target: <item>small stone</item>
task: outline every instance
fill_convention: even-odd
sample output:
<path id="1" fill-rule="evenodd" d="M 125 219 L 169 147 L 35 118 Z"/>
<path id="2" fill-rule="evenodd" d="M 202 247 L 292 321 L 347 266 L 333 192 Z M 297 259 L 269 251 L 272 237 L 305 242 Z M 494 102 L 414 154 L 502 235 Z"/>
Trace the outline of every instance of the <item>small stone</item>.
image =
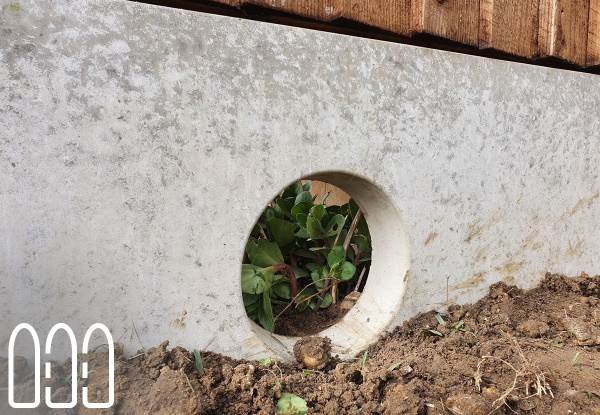
<path id="1" fill-rule="evenodd" d="M 564 317 L 562 320 L 563 324 L 569 333 L 570 332 L 576 339 L 578 344 L 584 346 L 593 346 L 600 345 L 600 330 L 598 330 L 594 327 L 580 320 L 573 318 L 568 317 Z"/>
<path id="2" fill-rule="evenodd" d="M 330 339 L 316 336 L 312 336 L 299 339 L 294 346 L 294 355 L 297 361 L 305 368 L 313 370 L 318 370 L 323 368 L 331 361 L 331 343 Z"/>

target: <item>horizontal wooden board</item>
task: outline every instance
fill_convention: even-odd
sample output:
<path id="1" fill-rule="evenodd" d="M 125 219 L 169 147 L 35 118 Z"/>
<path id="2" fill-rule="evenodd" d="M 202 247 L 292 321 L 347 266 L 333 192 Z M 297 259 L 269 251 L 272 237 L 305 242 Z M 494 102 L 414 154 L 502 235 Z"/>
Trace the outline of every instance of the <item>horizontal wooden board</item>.
<path id="1" fill-rule="evenodd" d="M 585 65 L 587 57 L 588 25 L 590 0 L 540 0 L 539 45 L 541 56 L 547 56 L 556 57 L 580 65 Z"/>
<path id="2" fill-rule="evenodd" d="M 422 32 L 431 34 L 446 38 L 454 41 L 470 45 L 478 45 L 479 17 L 479 0 L 413 0 L 422 3 L 421 9 L 422 13 L 420 25 Z"/>
<path id="3" fill-rule="evenodd" d="M 600 0 L 215 0 L 214 2 L 238 8 L 247 5 L 262 7 L 325 22 L 331 22 L 341 18 L 407 37 L 422 33 L 485 49 L 493 49 L 529 59 L 549 56 L 582 66 L 600 65 Z M 206 0 L 195 0 L 200 3 Z"/>
<path id="4" fill-rule="evenodd" d="M 479 44 L 480 48 L 492 48 L 515 55 L 531 58 L 538 54 L 538 20 L 539 0 L 480 0 L 480 13 Z"/>

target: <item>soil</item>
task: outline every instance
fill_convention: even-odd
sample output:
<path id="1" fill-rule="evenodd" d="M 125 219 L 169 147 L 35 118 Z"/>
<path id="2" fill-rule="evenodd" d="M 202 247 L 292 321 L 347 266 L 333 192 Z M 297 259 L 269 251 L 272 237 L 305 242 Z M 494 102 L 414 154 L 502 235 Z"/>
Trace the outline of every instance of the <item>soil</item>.
<path id="1" fill-rule="evenodd" d="M 340 301 L 335 303 L 324 309 L 314 310 L 309 310 L 297 313 L 290 311 L 285 312 L 277 319 L 274 332 L 277 334 L 288 336 L 309 336 L 320 332 L 340 321 L 354 305 L 360 296 L 360 292 L 356 291 L 351 291 L 344 296 Z M 275 316 L 283 309 L 281 308 L 275 308 Z"/>
<path id="2" fill-rule="evenodd" d="M 115 407 L 104 412 L 81 409 L 75 412 L 52 412 L 56 414 L 76 413 L 83 414 L 275 414 L 277 399 L 285 392 L 296 394 L 307 402 L 310 414 L 410 414 L 423 415 L 446 414 L 542 414 L 547 415 L 580 414 L 600 415 L 600 277 L 581 276 L 571 279 L 549 273 L 538 288 L 527 291 L 501 283 L 493 285 L 484 299 L 472 305 L 450 307 L 446 314 L 438 316 L 434 311 L 419 315 L 397 328 L 352 360 L 342 361 L 329 356 L 329 341 L 321 339 L 304 339 L 296 354 L 302 363 L 262 362 L 236 360 L 210 352 L 202 352 L 203 370 L 195 369 L 193 354 L 180 347 L 169 349 L 167 342 L 131 358 L 120 357 L 117 366 Z M 88 382 L 92 395 L 102 400 L 105 391 L 106 354 L 99 351 L 90 356 L 91 378 Z M 18 393 L 26 392 L 32 383 L 23 372 L 18 376 L 26 381 L 17 388 Z M 315 360 L 317 369 L 306 369 L 302 364 Z M 54 394 L 66 393 L 69 387 L 64 384 Z M 0 413 L 10 413 L 0 407 Z"/>
<path id="3" fill-rule="evenodd" d="M 274 333 L 287 336 L 309 336 L 318 333 L 335 324 L 342 319 L 349 310 L 341 307 L 339 303 L 333 304 L 327 308 L 308 312 L 294 313 L 285 313 L 276 320 L 276 324 Z"/>

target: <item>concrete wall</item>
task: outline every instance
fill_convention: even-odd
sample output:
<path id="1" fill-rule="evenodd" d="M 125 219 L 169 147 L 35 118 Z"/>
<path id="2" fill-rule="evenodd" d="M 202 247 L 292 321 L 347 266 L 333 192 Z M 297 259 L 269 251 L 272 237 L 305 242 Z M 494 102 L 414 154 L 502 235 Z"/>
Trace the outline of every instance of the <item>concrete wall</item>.
<path id="1" fill-rule="evenodd" d="M 526 287 L 534 285 L 546 271 L 569 273 L 600 273 L 600 112 L 600 77 L 362 39 L 113 0 L 0 1 L 0 344 L 4 355 L 11 330 L 20 322 L 30 322 L 44 335 L 57 321 L 71 324 L 80 339 L 91 322 L 105 322 L 130 351 L 166 340 L 192 348 L 204 348 L 242 357 L 256 357 L 290 343 L 285 339 L 272 340 L 246 320 L 239 289 L 239 268 L 246 237 L 265 204 L 289 181 L 320 172 L 341 171 L 364 178 L 353 182 L 351 176 L 337 175 L 342 189 L 359 194 L 371 224 L 376 222 L 374 264 L 378 269 L 349 318 L 358 340 L 340 339 L 337 350 L 348 355 L 371 340 L 381 329 L 447 301 L 469 302 L 482 297 L 491 283 L 502 280 Z"/>

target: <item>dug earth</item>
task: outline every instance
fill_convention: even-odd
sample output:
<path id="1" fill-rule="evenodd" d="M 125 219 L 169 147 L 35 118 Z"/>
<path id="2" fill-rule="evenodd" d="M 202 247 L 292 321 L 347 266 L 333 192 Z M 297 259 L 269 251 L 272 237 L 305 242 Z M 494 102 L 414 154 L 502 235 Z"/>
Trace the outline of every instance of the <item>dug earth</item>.
<path id="1" fill-rule="evenodd" d="M 331 355 L 329 339 L 311 337 L 302 339 L 295 349 L 296 363 L 285 363 L 270 359 L 259 361 L 240 361 L 209 352 L 194 354 L 180 347 L 169 348 L 167 342 L 129 358 L 119 356 L 116 379 L 116 406 L 103 412 L 81 408 L 74 411 L 54 410 L 52 414 L 253 414 L 455 414 L 484 415 L 491 414 L 541 414 L 550 415 L 583 414 L 600 415 L 600 277 L 581 276 L 572 278 L 548 274 L 538 288 L 527 291 L 500 283 L 492 286 L 487 296 L 473 305 L 451 306 L 443 312 L 433 311 L 417 316 L 383 337 L 375 344 L 351 360 L 342 361 Z M 92 370 L 88 386 L 98 400 L 103 399 L 106 388 L 106 355 L 99 351 L 89 357 Z M 32 384 L 26 364 L 19 360 L 20 383 L 16 395 L 30 392 Z M 56 380 L 53 385 L 56 395 L 68 394 L 69 386 Z M 280 402 L 285 398 L 300 405 L 283 407 Z M 11 413 L 0 407 L 0 413 Z M 67 364 L 63 373 L 70 373 Z M 37 413 L 49 413 L 42 408 Z"/>

